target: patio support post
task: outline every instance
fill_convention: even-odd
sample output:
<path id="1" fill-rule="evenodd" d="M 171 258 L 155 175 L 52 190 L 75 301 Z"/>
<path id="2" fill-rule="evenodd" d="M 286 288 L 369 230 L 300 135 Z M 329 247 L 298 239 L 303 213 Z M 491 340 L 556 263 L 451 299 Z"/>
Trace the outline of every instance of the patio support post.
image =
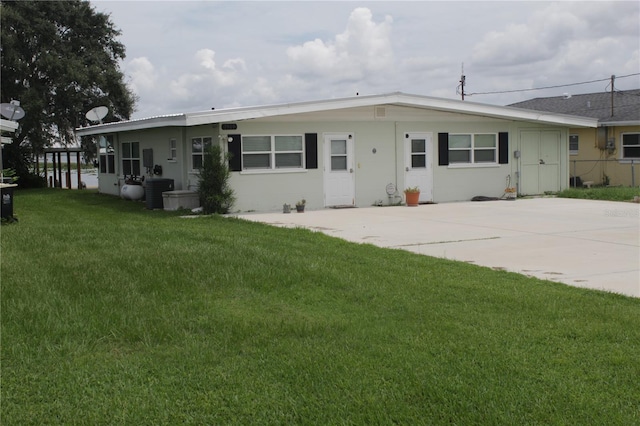
<path id="1" fill-rule="evenodd" d="M 80 160 L 81 156 L 79 150 L 76 154 L 77 172 L 78 181 L 77 179 L 78 185 L 77 183 L 78 187 L 77 189 L 82 189 L 81 176 L 81 167 Z"/>
<path id="2" fill-rule="evenodd" d="M 70 158 L 70 152 L 68 151 L 66 152 L 67 160 L 67 166 L 66 183 L 67 189 L 71 189 L 71 177 Z"/>
<path id="3" fill-rule="evenodd" d="M 52 187 L 57 187 L 57 177 L 56 158 L 56 154 L 54 151 L 52 157 L 52 162 L 53 178 Z"/>
<path id="4" fill-rule="evenodd" d="M 62 166 L 61 161 L 62 163 L 61 156 L 61 152 L 59 152 L 57 153 L 58 157 L 58 180 L 57 187 L 62 188 Z"/>
<path id="5" fill-rule="evenodd" d="M 44 175 L 46 183 L 47 186 L 48 184 L 48 176 L 47 159 L 47 154 L 45 150 L 44 155 Z"/>

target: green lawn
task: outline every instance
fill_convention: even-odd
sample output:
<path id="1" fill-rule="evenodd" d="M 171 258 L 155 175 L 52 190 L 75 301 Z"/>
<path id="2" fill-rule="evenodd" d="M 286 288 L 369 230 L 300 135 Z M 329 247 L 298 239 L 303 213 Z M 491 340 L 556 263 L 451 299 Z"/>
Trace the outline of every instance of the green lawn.
<path id="1" fill-rule="evenodd" d="M 562 191 L 557 194 L 558 197 L 567 198 L 592 199 L 596 200 L 619 201 L 633 201 L 635 197 L 640 196 L 640 187 L 593 187 L 591 188 L 569 188 Z"/>
<path id="2" fill-rule="evenodd" d="M 1 227 L 1 424 L 6 425 L 51 424 L 257 424 L 324 424 L 486 425 L 497 424 L 640 425 L 640 299 L 581 289 L 477 266 L 347 242 L 302 229 L 286 229 L 221 217 L 181 218 L 175 213 L 145 210 L 143 205 L 86 191 L 48 190 L 16 191 L 14 202 L 19 222 Z"/>

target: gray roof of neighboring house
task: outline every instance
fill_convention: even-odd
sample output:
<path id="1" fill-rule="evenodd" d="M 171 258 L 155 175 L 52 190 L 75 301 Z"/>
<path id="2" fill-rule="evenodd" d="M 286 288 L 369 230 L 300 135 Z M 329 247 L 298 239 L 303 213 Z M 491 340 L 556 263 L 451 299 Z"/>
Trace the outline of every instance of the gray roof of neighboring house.
<path id="1" fill-rule="evenodd" d="M 537 98 L 508 105 L 512 107 L 549 112 L 582 116 L 598 119 L 600 124 L 619 125 L 629 124 L 634 125 L 640 124 L 640 89 L 619 91 L 609 92 L 582 94 L 578 95 Z M 612 113 L 612 95 L 613 97 L 613 116 Z"/>

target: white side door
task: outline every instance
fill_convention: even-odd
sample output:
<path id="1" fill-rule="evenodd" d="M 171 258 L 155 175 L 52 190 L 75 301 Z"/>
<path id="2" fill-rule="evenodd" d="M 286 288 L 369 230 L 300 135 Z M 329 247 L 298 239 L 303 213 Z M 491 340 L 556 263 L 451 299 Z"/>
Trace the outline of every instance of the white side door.
<path id="1" fill-rule="evenodd" d="M 548 190 L 554 192 L 560 190 L 560 156 L 559 152 L 560 142 L 560 133 L 557 131 L 520 131 L 521 145 L 521 166 L 520 193 L 526 195 L 532 195 L 541 194 Z"/>
<path id="2" fill-rule="evenodd" d="M 352 135 L 346 134 L 324 135 L 324 186 L 325 206 L 351 206 L 355 205 L 355 179 L 353 155 L 354 150 L 353 143 L 354 143 Z"/>
<path id="3" fill-rule="evenodd" d="M 433 137 L 432 133 L 415 133 L 405 133 L 404 137 L 405 177 L 405 187 L 419 187 L 420 191 L 419 202 L 426 202 L 433 201 Z"/>

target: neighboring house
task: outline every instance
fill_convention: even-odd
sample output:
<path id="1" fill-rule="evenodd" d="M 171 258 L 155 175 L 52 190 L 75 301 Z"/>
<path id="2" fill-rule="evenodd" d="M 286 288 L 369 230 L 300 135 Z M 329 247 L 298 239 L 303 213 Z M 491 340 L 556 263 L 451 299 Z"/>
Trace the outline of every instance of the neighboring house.
<path id="1" fill-rule="evenodd" d="M 640 186 L 640 89 L 632 90 L 584 94 L 580 95 L 538 98 L 509 105 L 515 107 L 554 113 L 577 115 L 598 119 L 598 129 L 571 128 L 569 137 L 570 161 L 570 176 L 577 176 L 576 182 L 592 182 L 596 184 L 632 186 Z"/>
<path id="2" fill-rule="evenodd" d="M 8 120 L 0 118 L 0 133 L 13 133 L 17 130 L 19 125 L 17 121 Z M 12 139 L 7 136 L 2 136 L 2 140 L 1 140 L 3 144 L 7 144 L 12 143 Z"/>
<path id="3" fill-rule="evenodd" d="M 18 122 L 1 118 L 0 119 L 0 148 L 3 145 L 12 143 L 12 137 L 8 135 L 16 132 L 19 126 Z M 2 172 L 4 168 L 2 164 L 2 151 L 0 150 L 0 179 L 1 184 L 3 177 Z M 3 135 L 7 133 L 7 136 Z"/>
<path id="4" fill-rule="evenodd" d="M 205 145 L 219 143 L 230 155 L 231 184 L 236 196 L 234 211 L 275 211 L 304 198 L 309 209 L 337 206 L 368 206 L 381 202 L 387 204 L 402 201 L 405 187 L 420 186 L 420 202 L 443 202 L 469 200 L 475 196 L 501 197 L 506 186 L 518 187 L 520 194 L 537 194 L 565 189 L 569 181 L 569 128 L 596 128 L 596 119 L 538 112 L 506 107 L 396 93 L 266 106 L 224 109 L 171 115 L 78 128 L 78 136 L 101 136 L 99 183 L 100 192 L 117 195 L 126 175 L 143 175 L 154 178 L 153 170 L 161 171 L 161 177 L 173 179 L 175 190 L 196 190 Z"/>

